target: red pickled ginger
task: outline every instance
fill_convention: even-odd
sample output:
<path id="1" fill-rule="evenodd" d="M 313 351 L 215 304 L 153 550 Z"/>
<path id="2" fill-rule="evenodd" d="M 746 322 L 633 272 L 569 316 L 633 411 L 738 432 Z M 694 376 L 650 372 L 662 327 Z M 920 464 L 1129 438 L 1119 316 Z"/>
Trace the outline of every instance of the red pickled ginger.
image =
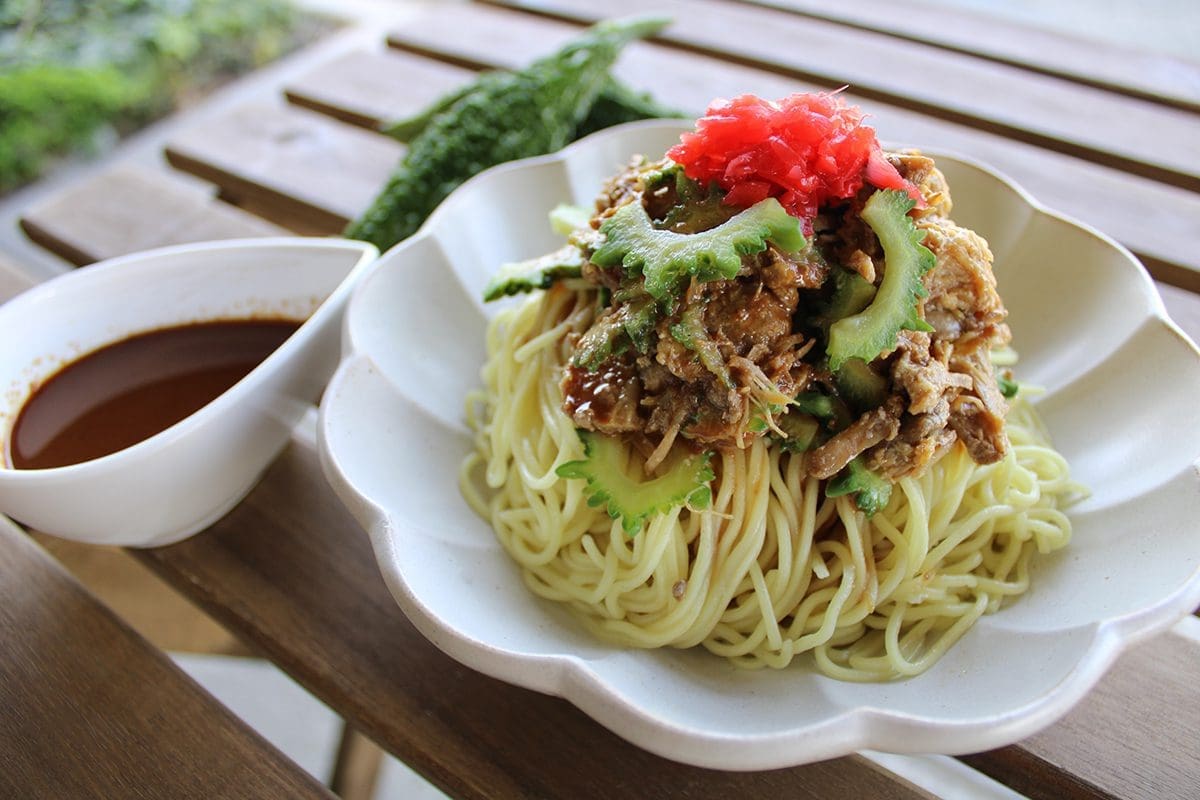
<path id="1" fill-rule="evenodd" d="M 680 143 L 668 150 L 667 156 L 682 166 L 687 177 L 702 183 L 715 182 L 727 192 L 724 203 L 745 208 L 768 197 L 776 197 L 789 213 L 803 220 L 806 232 L 811 232 L 811 221 L 820 207 L 830 201 L 854 197 L 865 181 L 878 188 L 903 190 L 923 205 L 919 191 L 904 179 L 883 154 L 873 128 L 863 125 L 863 112 L 845 103 L 837 93 L 797 93 L 773 102 L 750 94 L 714 102 L 697 122 L 695 131 L 682 134 Z"/>

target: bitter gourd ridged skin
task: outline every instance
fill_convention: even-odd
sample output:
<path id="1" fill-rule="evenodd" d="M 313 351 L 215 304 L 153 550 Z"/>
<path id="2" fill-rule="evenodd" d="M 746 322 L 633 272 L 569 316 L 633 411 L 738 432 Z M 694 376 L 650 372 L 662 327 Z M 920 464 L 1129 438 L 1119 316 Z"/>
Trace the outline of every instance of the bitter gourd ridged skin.
<path id="1" fill-rule="evenodd" d="M 922 277 L 936 265 L 934 254 L 922 244 L 925 235 L 907 215 L 915 203 L 906 193 L 895 190 L 881 190 L 873 193 L 862 209 L 861 217 L 879 237 L 885 256 L 885 274 L 870 304 L 858 313 L 838 320 L 830 326 L 827 350 L 831 369 L 837 372 L 848 359 L 857 358 L 869 363 L 882 354 L 896 349 L 899 330 L 932 331 L 932 327 L 922 318 L 918 310 L 918 302 L 928 294 L 922 283 Z"/>
<path id="2" fill-rule="evenodd" d="M 626 449 L 619 439 L 579 429 L 578 434 L 584 445 L 585 459 L 562 463 L 555 471 L 560 478 L 585 480 L 589 507 L 603 506 L 612 519 L 619 519 L 626 534 L 632 537 L 638 533 L 647 519 L 681 505 L 687 505 L 694 509 L 708 508 L 712 498 L 710 484 L 716 475 L 709 463 L 712 454 L 688 455 L 679 459 L 657 477 L 643 480 L 631 477 L 625 468 Z"/>
<path id="3" fill-rule="evenodd" d="M 646 119 L 671 118 L 694 119 L 697 114 L 666 106 L 654 100 L 650 94 L 638 91 L 611 77 L 601 91 L 592 107 L 575 133 L 577 139 L 600 130 L 620 124 Z"/>
<path id="4" fill-rule="evenodd" d="M 769 240 L 786 252 L 797 252 L 808 244 L 801 231 L 801 221 L 787 213 L 775 198 L 768 198 L 741 212 L 718 227 L 695 234 L 682 234 L 654 228 L 643 205 L 635 202 L 624 205 L 603 223 L 600 229 L 606 239 L 591 256 L 592 263 L 604 267 L 621 265 L 628 275 L 643 274 L 646 291 L 658 301 L 669 305 L 691 276 L 703 281 L 734 278 L 741 266 L 743 255 L 758 253 L 765 249 Z"/>
<path id="5" fill-rule="evenodd" d="M 579 248 L 573 245 L 567 245 L 558 250 L 537 258 L 502 265 L 485 287 L 483 297 L 486 303 L 503 297 L 550 287 L 556 280 L 580 276 L 584 258 Z"/>
<path id="6" fill-rule="evenodd" d="M 557 151 L 570 142 L 609 79 L 608 71 L 627 42 L 655 33 L 668 22 L 663 18 L 603 21 L 554 54 L 514 73 L 493 73 L 478 91 L 469 91 L 430 121 L 413 141 L 402 162 L 366 213 L 346 229 L 345 237 L 371 242 L 383 250 L 414 233 L 433 209 L 457 186 L 480 171 L 504 162 Z"/>
<path id="7" fill-rule="evenodd" d="M 699 113 L 687 112 L 661 104 L 646 92 L 641 92 L 610 76 L 604 85 L 587 115 L 571 137 L 577 139 L 614 125 L 646 119 L 669 118 L 692 119 Z M 380 129 L 383 133 L 404 143 L 410 142 L 428 126 L 436 116 L 446 111 L 470 92 L 490 91 L 493 83 L 503 79 L 504 72 L 487 72 L 460 88 L 440 98 L 417 115 L 385 123 Z"/>

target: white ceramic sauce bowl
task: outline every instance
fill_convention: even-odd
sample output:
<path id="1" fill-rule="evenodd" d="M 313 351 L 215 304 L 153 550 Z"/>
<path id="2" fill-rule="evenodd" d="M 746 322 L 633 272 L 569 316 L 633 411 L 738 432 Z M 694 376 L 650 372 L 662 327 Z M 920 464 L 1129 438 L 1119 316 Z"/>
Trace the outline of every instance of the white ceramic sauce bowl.
<path id="1" fill-rule="evenodd" d="M 366 243 L 318 238 L 267 238 L 182 245 L 124 256 L 79 269 L 32 288 L 0 307 L 0 426 L 5 456 L 0 475 L 0 511 L 37 530 L 86 543 L 146 547 L 174 543 L 210 525 L 239 503 L 286 444 L 291 431 L 317 399 L 338 362 L 341 320 L 352 286 L 376 259 L 377 249 Z M 68 466 L 46 469 L 13 469 L 8 455 L 13 424 L 34 389 L 65 365 L 101 347 L 140 332 L 208 320 L 259 317 L 306 319 L 296 332 L 247 375 L 206 406 L 154 436 L 110 455 Z"/>

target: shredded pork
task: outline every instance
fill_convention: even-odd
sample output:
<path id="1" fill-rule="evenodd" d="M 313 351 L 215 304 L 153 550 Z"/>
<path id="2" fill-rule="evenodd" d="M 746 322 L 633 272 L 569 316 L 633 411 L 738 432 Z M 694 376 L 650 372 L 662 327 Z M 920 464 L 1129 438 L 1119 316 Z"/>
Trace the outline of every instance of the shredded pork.
<path id="1" fill-rule="evenodd" d="M 804 317 L 828 292 L 829 263 L 837 264 L 878 285 L 886 265 L 877 237 L 859 215 L 869 190 L 821 213 L 814 221 L 814 246 L 801 254 L 785 254 L 773 246 L 744 260 L 736 278 L 692 283 L 675 307 L 656 321 L 648 348 L 627 347 L 615 352 L 595 371 L 571 363 L 563 376 L 564 408 L 580 428 L 630 438 L 648 457 L 651 470 L 680 439 L 696 449 L 743 447 L 773 426 L 753 421 L 782 412 L 799 393 L 813 389 L 836 394 L 836 383 L 820 359 L 819 334 Z M 832 477 L 856 457 L 864 456 L 867 466 L 893 480 L 919 474 L 959 440 L 977 463 L 992 463 L 1009 449 L 1003 428 L 1007 404 L 998 387 L 988 352 L 1010 341 L 1005 309 L 996 291 L 987 242 L 949 219 L 952 205 L 945 179 L 932 160 L 913 151 L 889 155 L 898 172 L 921 190 L 926 203 L 911 213 L 937 263 L 926 275 L 922 314 L 933 332 L 901 331 L 896 348 L 873 362 L 872 369 L 887 379 L 887 400 L 851 418 L 806 453 L 805 471 L 820 479 Z M 597 201 L 594 229 L 624 203 L 642 202 L 651 218 L 676 231 L 693 233 L 723 222 L 729 213 L 710 204 L 681 215 L 673 187 L 646 190 L 644 179 L 665 164 L 636 162 L 607 184 Z M 611 292 L 637 296 L 620 268 L 601 268 L 588 262 L 582 277 Z M 678 336 L 678 327 L 688 314 L 701 321 L 704 343 Z M 605 315 L 622 313 L 619 304 Z"/>

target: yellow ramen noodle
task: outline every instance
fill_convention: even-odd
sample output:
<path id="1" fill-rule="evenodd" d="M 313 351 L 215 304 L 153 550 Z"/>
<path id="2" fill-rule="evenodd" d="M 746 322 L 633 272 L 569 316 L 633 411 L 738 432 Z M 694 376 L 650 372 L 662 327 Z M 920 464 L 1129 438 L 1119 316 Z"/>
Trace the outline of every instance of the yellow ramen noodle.
<path id="1" fill-rule="evenodd" d="M 1062 456 L 1053 450 L 1030 404 L 1015 399 L 1005 425 L 1011 448 L 997 464 L 977 465 L 959 443 L 919 477 L 899 480 L 884 511 L 865 517 L 849 496 L 826 498 L 817 479 L 805 476 L 801 454 L 788 453 L 765 436 L 713 458 L 712 506 L 702 511 L 680 507 L 653 517 L 632 537 L 601 508 L 588 507 L 583 482 L 557 477 L 556 467 L 584 456 L 574 423 L 562 410 L 561 374 L 571 354 L 567 333 L 587 330 L 595 315 L 597 292 L 557 286 L 499 314 L 489 328 L 483 390 L 467 402 L 477 450 L 464 462 L 460 481 L 465 498 L 492 524 L 503 547 L 520 566 L 528 587 L 538 595 L 568 605 L 594 634 L 624 646 L 688 648 L 699 645 L 744 667 L 785 667 L 799 654 L 809 653 L 820 672 L 843 680 L 870 681 L 914 675 L 928 668 L 981 617 L 1028 589 L 1030 556 L 1066 546 L 1072 529 L 1061 508 L 1079 491 Z M 629 447 L 629 460 L 642 458 Z"/>

